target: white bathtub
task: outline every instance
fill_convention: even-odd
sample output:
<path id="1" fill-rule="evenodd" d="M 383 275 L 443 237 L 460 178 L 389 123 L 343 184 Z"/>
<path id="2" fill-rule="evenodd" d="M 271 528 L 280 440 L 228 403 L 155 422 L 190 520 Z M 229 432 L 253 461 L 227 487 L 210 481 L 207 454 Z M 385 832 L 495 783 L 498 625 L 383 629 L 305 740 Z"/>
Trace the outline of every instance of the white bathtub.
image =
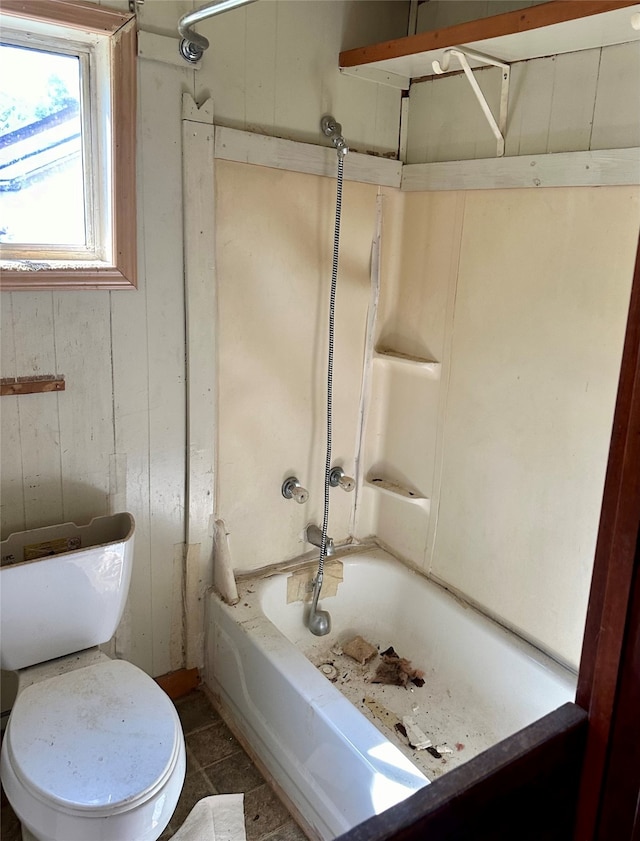
<path id="1" fill-rule="evenodd" d="M 331 611 L 332 632 L 318 639 L 304 627 L 302 602 L 287 603 L 287 572 L 242 581 L 239 586 L 240 603 L 229 607 L 213 593 L 209 605 L 206 683 L 222 702 L 236 724 L 311 829 L 320 839 L 331 839 L 410 795 L 439 775 L 575 697 L 575 677 L 543 654 L 384 552 L 377 549 L 341 557 L 343 578 L 335 596 L 321 599 L 321 608 Z M 346 657 L 330 650 L 358 634 L 383 651 L 390 645 L 425 673 L 424 687 L 383 686 L 368 682 L 379 659 L 362 668 Z M 440 757 L 412 749 L 393 726 L 407 714 L 440 750 Z M 316 667 L 330 661 L 339 673 L 333 684 Z"/>

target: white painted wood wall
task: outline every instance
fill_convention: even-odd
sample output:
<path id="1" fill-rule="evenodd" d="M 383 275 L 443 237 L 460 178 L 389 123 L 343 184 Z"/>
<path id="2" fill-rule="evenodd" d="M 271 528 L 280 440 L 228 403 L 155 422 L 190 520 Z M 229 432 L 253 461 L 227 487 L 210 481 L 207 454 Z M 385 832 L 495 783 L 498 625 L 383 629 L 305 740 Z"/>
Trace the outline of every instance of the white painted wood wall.
<path id="1" fill-rule="evenodd" d="M 640 42 L 630 43 L 515 63 L 511 67 L 509 108 L 504 155 L 509 156 L 636 147 L 640 146 Z M 406 163 L 421 163 L 495 157 L 495 139 L 466 78 L 461 72 L 412 84 L 409 98 Z M 500 71 L 495 67 L 475 71 L 478 82 L 493 111 L 497 115 L 500 90 Z"/>
<path id="2" fill-rule="evenodd" d="M 362 39 L 376 41 L 405 34 L 407 7 L 404 3 L 309 2 L 262 2 L 201 25 L 213 44 L 198 70 L 144 58 L 139 61 L 138 203 L 139 249 L 139 291 L 128 292 L 2 293 L 2 377 L 59 373 L 66 377 L 66 392 L 1 398 L 2 424 L 2 534 L 66 520 L 82 521 L 115 510 L 128 509 L 137 522 L 135 561 L 128 608 L 116 640 L 117 652 L 157 676 L 184 665 L 182 588 L 184 579 L 186 435 L 185 351 L 185 303 L 183 269 L 181 110 L 184 90 L 201 101 L 212 95 L 220 123 L 298 139 L 318 140 L 318 121 L 325 111 L 334 110 L 345 123 L 352 143 L 390 154 L 397 145 L 399 96 L 340 76 L 336 53 Z M 176 23 L 182 15 L 201 3 L 149 0 L 139 7 L 140 29 L 177 40 Z M 105 0 L 105 5 L 128 7 L 127 0 Z"/>
<path id="3" fill-rule="evenodd" d="M 298 140 L 317 142 L 319 116 L 331 110 L 342 123 L 351 148 L 390 156 L 398 151 L 400 92 L 339 74 L 336 60 L 339 50 L 405 35 L 408 7 L 405 2 L 277 1 L 256 3 L 199 26 L 212 42 L 199 71 L 146 58 L 139 61 L 139 288 L 138 292 L 6 293 L 2 295 L 2 377 L 58 372 L 67 378 L 65 393 L 2 398 L 2 534 L 65 519 L 87 520 L 90 516 L 125 507 L 135 515 L 138 527 L 134 573 L 128 610 L 117 639 L 117 651 L 155 676 L 184 665 L 182 595 L 186 516 L 185 294 L 183 276 L 181 102 L 185 90 L 199 102 L 212 97 L 217 124 Z M 594 114 L 589 133 L 591 148 L 640 145 L 628 116 L 639 104 L 628 94 L 639 70 L 636 52 L 621 47 L 561 60 L 542 59 L 535 80 L 527 66 L 515 78 L 508 153 L 587 146 L 585 125 Z M 457 98 L 455 78 L 439 80 L 438 93 L 415 85 L 410 122 L 410 160 L 420 161 L 482 156 L 484 142 L 475 118 L 476 103 Z M 139 9 L 141 29 L 174 39 L 177 19 L 197 3 L 174 0 L 147 0 Z M 551 93 L 539 78 L 554 79 Z M 111 0 L 110 4 L 128 8 L 127 0 Z M 425 108 L 431 109 L 430 127 L 426 127 Z"/>

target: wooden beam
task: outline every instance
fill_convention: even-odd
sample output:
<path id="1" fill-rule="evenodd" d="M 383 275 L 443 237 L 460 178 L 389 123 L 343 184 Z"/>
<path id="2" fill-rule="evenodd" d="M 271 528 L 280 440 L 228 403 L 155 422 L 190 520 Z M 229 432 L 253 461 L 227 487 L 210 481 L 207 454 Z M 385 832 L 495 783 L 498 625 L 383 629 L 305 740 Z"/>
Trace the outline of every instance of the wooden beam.
<path id="1" fill-rule="evenodd" d="M 65 391 L 65 381 L 63 376 L 59 377 L 45 375 L 47 376 L 11 378 L 3 378 L 0 382 L 0 396 L 19 395 Z"/>
<path id="2" fill-rule="evenodd" d="M 623 646 L 631 602 L 632 587 L 637 561 L 637 544 L 640 532 L 640 365 L 640 240 L 637 253 L 606 478 L 577 690 L 577 703 L 589 712 L 589 728 L 575 841 L 592 841 L 597 823 L 604 782 L 616 705 L 616 696 L 624 671 Z"/>
<path id="3" fill-rule="evenodd" d="M 438 30 L 424 32 L 372 45 L 340 52 L 339 67 L 352 67 L 449 47 L 519 33 L 625 8 L 634 5 L 637 0 L 555 0 L 550 2 L 515 11 L 464 23 Z"/>
<path id="4" fill-rule="evenodd" d="M 213 103 L 210 99 L 199 107 L 188 93 L 184 93 L 182 105 L 182 142 L 184 214 L 183 220 L 187 382 L 187 463 L 185 587 L 185 654 L 187 668 L 205 665 L 205 616 L 206 592 L 213 582 L 213 535 L 215 516 L 215 453 L 217 430 L 217 373 L 214 361 L 217 357 L 216 340 L 217 308 L 215 262 L 215 193 Z M 210 360 L 213 366 L 203 365 L 201 360 Z"/>
<path id="5" fill-rule="evenodd" d="M 547 187 L 640 185 L 640 148 L 634 147 L 626 149 L 597 150 L 457 161 L 452 161 L 405 165 L 402 170 L 401 190 L 406 191 L 447 191 L 488 189 Z"/>
<path id="6" fill-rule="evenodd" d="M 310 143 L 305 143 L 217 126 L 215 132 L 215 158 L 281 169 L 290 171 L 336 178 L 336 152 L 333 148 Z M 350 151 L 345 158 L 344 171 L 344 180 L 394 187 L 400 187 L 402 165 L 400 161 Z"/>

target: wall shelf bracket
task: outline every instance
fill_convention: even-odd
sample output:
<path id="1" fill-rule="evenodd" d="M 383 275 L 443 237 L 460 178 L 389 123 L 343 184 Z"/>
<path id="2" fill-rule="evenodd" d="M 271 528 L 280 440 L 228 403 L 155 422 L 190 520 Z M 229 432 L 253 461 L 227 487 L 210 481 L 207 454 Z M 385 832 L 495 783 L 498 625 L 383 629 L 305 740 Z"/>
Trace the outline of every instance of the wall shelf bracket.
<path id="1" fill-rule="evenodd" d="M 441 59 L 432 61 L 433 72 L 440 75 L 450 71 L 450 65 L 452 57 L 458 60 L 467 78 L 497 141 L 497 157 L 504 157 L 507 118 L 510 74 L 510 66 L 499 60 L 484 54 L 461 48 L 451 48 L 444 51 Z M 499 117 L 497 122 L 490 108 L 469 64 L 469 59 L 482 65 L 491 65 L 501 68 L 501 87 Z"/>

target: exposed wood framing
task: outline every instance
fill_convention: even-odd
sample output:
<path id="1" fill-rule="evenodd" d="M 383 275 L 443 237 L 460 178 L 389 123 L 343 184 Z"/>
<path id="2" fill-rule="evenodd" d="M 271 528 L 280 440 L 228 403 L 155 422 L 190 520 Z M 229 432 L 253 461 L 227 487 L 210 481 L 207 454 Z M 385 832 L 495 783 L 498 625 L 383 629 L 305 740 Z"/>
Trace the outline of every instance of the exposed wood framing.
<path id="1" fill-rule="evenodd" d="M 199 671 L 196 667 L 191 669 L 183 669 L 160 676 L 155 679 L 158 684 L 173 701 L 187 694 L 198 687 L 201 682 Z"/>
<path id="2" fill-rule="evenodd" d="M 332 148 L 273 137 L 217 126 L 215 132 L 215 158 L 264 166 L 296 172 L 331 177 L 335 177 L 336 169 L 336 152 Z M 399 161 L 352 152 L 345 158 L 344 179 L 383 186 L 400 187 L 402 165 Z"/>
<path id="3" fill-rule="evenodd" d="M 0 382 L 0 396 L 19 395 L 65 391 L 65 382 L 64 377 L 57 377 L 53 375 L 44 375 L 35 377 L 3 378 Z"/>
<path id="4" fill-rule="evenodd" d="M 406 191 L 429 191 L 491 189 L 538 187 L 640 185 L 640 148 L 574 152 L 475 160 L 438 162 L 425 164 L 411 164 L 403 166 L 401 190 Z"/>
<path id="5" fill-rule="evenodd" d="M 186 668 L 202 667 L 204 659 L 205 593 L 212 583 L 215 497 L 214 467 L 215 463 L 216 403 L 217 385 L 215 373 L 216 346 L 215 333 L 217 307 L 216 300 L 214 230 L 214 143 L 213 106 L 211 100 L 198 107 L 191 96 L 185 93 L 183 97 L 183 133 L 184 253 L 186 324 L 187 388 L 187 540 L 185 582 Z"/>

